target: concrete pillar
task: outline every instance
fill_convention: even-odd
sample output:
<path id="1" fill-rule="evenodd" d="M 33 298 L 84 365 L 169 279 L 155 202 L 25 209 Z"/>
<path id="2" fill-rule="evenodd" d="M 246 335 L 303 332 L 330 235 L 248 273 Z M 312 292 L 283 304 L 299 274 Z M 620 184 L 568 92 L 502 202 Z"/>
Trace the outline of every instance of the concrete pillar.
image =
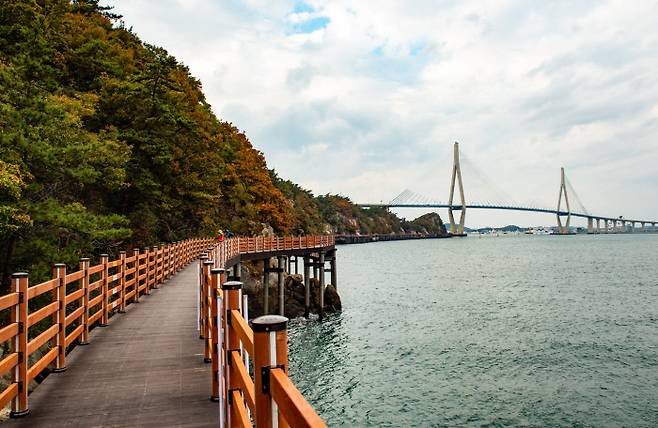
<path id="1" fill-rule="evenodd" d="M 601 233 L 600 220 L 601 219 L 596 219 L 596 234 Z"/>
<path id="2" fill-rule="evenodd" d="M 588 234 L 593 234 L 594 232 L 593 222 L 593 218 L 589 217 L 587 219 L 587 230 Z"/>

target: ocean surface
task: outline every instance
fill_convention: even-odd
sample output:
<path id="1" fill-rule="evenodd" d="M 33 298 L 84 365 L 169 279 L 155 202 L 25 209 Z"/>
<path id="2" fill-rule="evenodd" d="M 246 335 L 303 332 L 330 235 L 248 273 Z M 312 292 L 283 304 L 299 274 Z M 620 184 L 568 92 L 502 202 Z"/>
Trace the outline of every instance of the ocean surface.
<path id="1" fill-rule="evenodd" d="M 514 236 L 388 242 L 338 246 L 338 289 L 345 307 L 341 313 L 328 316 L 324 321 L 296 319 L 290 324 L 290 373 L 296 385 L 330 426 L 367 427 L 445 426 L 658 427 L 658 235 Z"/>

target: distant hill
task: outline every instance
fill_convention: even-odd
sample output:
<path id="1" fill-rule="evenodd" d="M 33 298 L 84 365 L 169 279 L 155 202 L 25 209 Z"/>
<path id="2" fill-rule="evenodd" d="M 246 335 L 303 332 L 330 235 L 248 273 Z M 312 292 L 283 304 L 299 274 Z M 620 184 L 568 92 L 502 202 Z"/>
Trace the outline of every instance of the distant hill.
<path id="1" fill-rule="evenodd" d="M 445 228 L 439 215 L 435 213 L 428 213 L 412 221 L 407 221 L 399 217 L 385 208 L 377 207 L 364 209 L 356 205 L 347 197 L 331 194 L 315 196 L 311 192 L 288 180 L 281 179 L 274 171 L 270 171 L 273 183 L 286 197 L 295 213 L 295 222 L 292 227 L 293 233 L 325 233 L 348 234 L 386 234 L 415 232 L 423 234 L 445 234 Z"/>

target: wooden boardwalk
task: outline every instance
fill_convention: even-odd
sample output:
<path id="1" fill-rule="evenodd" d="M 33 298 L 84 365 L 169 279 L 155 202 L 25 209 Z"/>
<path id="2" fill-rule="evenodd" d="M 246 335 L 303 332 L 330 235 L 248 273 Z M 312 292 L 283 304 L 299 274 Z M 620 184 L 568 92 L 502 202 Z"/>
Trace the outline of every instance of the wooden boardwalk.
<path id="1" fill-rule="evenodd" d="M 4 422 L 8 426 L 31 427 L 97 427 L 101 426 L 128 427 L 195 427 L 218 426 L 218 404 L 208 400 L 212 390 L 209 364 L 203 364 L 203 344 L 197 331 L 196 308 L 197 265 L 193 263 L 134 304 L 128 305 L 125 314 L 117 314 L 111 318 L 107 328 L 94 328 L 89 345 L 76 347 L 66 358 L 67 372 L 50 374 L 29 397 L 30 416 Z"/>

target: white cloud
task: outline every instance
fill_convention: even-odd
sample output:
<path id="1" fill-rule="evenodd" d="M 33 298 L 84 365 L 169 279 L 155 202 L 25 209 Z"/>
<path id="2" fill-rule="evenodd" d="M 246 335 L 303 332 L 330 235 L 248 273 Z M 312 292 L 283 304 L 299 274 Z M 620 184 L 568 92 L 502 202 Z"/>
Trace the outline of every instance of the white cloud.
<path id="1" fill-rule="evenodd" d="M 164 0 L 154 9 L 152 1 L 109 1 L 145 41 L 166 47 L 197 74 L 217 115 L 243 129 L 281 176 L 293 179 L 317 193 L 343 193 L 355 200 L 388 200 L 406 187 L 439 199 L 447 199 L 452 141 L 459 140 L 467 160 L 463 170 L 468 199 L 495 199 L 498 186 L 518 202 L 536 202 L 553 207 L 557 195 L 560 166 L 565 166 L 572 183 L 591 212 L 630 217 L 658 217 L 658 169 L 658 73 L 658 3 L 647 1 L 522 2 L 518 1 L 383 1 L 379 2 L 311 1 L 300 11 L 293 2 L 205 2 L 190 0 Z M 552 218 L 491 212 L 469 213 L 468 224 L 551 223 Z M 478 170 L 484 171 L 495 185 L 479 179 Z"/>

